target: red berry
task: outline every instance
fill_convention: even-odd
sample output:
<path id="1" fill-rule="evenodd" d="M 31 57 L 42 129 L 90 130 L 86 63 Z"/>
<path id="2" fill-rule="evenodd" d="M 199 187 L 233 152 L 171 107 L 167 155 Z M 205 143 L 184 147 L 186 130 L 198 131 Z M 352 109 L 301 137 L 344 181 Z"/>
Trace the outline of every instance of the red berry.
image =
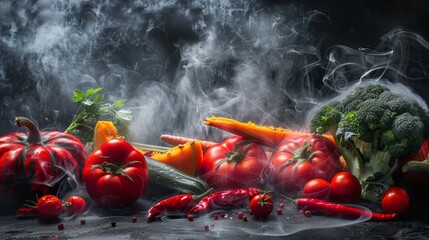
<path id="1" fill-rule="evenodd" d="M 284 208 L 284 204 L 282 203 L 280 203 L 279 206 L 280 208 Z"/>
<path id="2" fill-rule="evenodd" d="M 189 215 L 187 216 L 188 220 L 192 222 L 193 220 L 193 215 Z"/>
<path id="3" fill-rule="evenodd" d="M 214 216 L 213 214 L 213 219 L 216 220 L 218 220 L 219 217 L 216 213 Z"/>
<path id="4" fill-rule="evenodd" d="M 246 222 L 248 221 L 248 220 L 247 216 L 243 216 L 242 220 Z"/>
<path id="5" fill-rule="evenodd" d="M 226 214 L 223 212 L 221 212 L 220 215 L 222 218 L 225 218 Z"/>
<path id="6" fill-rule="evenodd" d="M 242 219 L 244 217 L 244 213 L 242 212 L 238 212 L 238 214 L 237 215 L 239 219 Z"/>
<path id="7" fill-rule="evenodd" d="M 204 227 L 205 232 L 206 231 L 209 231 L 209 227 L 210 229 L 209 225 L 206 224 Z"/>
<path id="8" fill-rule="evenodd" d="M 64 229 L 64 225 L 65 224 L 62 223 L 58 224 L 57 228 L 58 226 L 58 230 L 63 230 Z"/>
<path id="9" fill-rule="evenodd" d="M 131 221 L 135 223 L 136 221 L 137 223 L 137 218 L 138 217 L 134 216 L 131 218 Z"/>
<path id="10" fill-rule="evenodd" d="M 304 215 L 307 217 L 311 217 L 312 213 L 310 210 L 306 210 L 305 212 L 304 210 Z"/>
<path id="11" fill-rule="evenodd" d="M 282 215 L 282 210 L 283 212 L 282 208 L 278 208 L 277 210 L 277 214 L 280 215 Z"/>

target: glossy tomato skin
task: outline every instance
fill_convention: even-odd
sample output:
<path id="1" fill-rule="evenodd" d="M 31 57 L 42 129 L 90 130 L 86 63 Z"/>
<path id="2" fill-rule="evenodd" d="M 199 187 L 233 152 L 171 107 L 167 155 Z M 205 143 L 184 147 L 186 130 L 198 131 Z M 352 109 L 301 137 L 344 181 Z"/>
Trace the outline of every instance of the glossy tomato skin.
<path id="1" fill-rule="evenodd" d="M 38 214 L 41 219 L 46 220 L 50 220 L 58 218 L 61 214 L 63 209 L 63 205 L 61 200 L 57 197 L 54 195 L 44 195 L 38 200 L 37 204 Z"/>
<path id="2" fill-rule="evenodd" d="M 342 202 L 355 202 L 359 200 L 361 196 L 362 187 L 359 180 L 354 175 L 349 172 L 339 172 L 332 178 L 331 183 L 331 194 L 333 198 L 337 201 Z"/>
<path id="3" fill-rule="evenodd" d="M 314 178 L 321 178 L 329 182 L 335 173 L 336 174 L 341 168 L 338 149 L 329 139 L 319 135 L 293 135 L 284 139 L 282 143 L 276 148 L 272 155 L 270 160 L 271 168 L 271 182 L 277 191 L 284 193 L 296 192 L 302 189 L 305 184 L 310 180 Z"/>
<path id="4" fill-rule="evenodd" d="M 330 182 L 329 182 L 324 179 L 318 178 L 316 178 L 309 181 L 304 185 L 303 190 L 303 196 L 307 198 L 314 198 L 328 200 L 331 193 L 331 187 Z"/>
<path id="5" fill-rule="evenodd" d="M 249 204 L 250 209 L 253 215 L 258 218 L 265 218 L 269 216 L 272 212 L 274 207 L 273 202 L 273 200 L 271 196 L 267 194 L 258 194 L 253 197 L 252 198 Z"/>
<path id="6" fill-rule="evenodd" d="M 114 139 L 105 143 L 96 151 L 91 154 L 88 158 L 83 169 L 82 178 L 88 193 L 96 202 L 102 206 L 109 207 L 118 207 L 131 204 L 138 200 L 145 191 L 148 184 L 148 172 L 147 163 L 144 156 L 127 142 L 123 140 Z M 118 166 L 122 166 L 122 169 L 118 169 Z"/>
<path id="7" fill-rule="evenodd" d="M 410 203 L 410 198 L 407 192 L 403 189 L 399 187 L 393 186 L 388 189 L 385 193 L 383 197 L 381 202 L 384 212 L 389 213 L 393 213 L 402 214 L 406 213 L 409 207 Z"/>
<path id="8" fill-rule="evenodd" d="M 85 212 L 87 208 L 87 205 L 85 199 L 79 196 L 71 196 L 67 198 L 64 204 L 64 209 L 67 215 L 72 216 L 80 215 L 81 214 Z"/>
<path id="9" fill-rule="evenodd" d="M 232 136 L 217 144 L 209 148 L 204 155 L 201 171 L 202 178 L 207 182 L 207 184 L 217 190 L 244 187 L 255 187 L 262 186 L 265 182 L 267 177 L 268 163 L 267 155 L 262 147 L 255 143 L 249 142 L 245 138 L 238 136 Z M 228 155 L 232 154 L 234 154 L 236 158 L 232 157 L 228 162 Z M 240 150 L 242 155 L 240 156 Z"/>

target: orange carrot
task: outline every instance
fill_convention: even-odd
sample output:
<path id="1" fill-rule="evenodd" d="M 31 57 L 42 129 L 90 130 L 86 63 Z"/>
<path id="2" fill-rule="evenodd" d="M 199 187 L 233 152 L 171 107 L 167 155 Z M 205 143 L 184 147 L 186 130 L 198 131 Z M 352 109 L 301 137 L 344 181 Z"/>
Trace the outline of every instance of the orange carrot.
<path id="1" fill-rule="evenodd" d="M 268 126 L 263 126 L 250 122 L 246 123 L 240 122 L 236 120 L 228 118 L 218 117 L 213 116 L 204 120 L 204 124 L 218 128 L 240 136 L 256 140 L 262 144 L 272 148 L 274 148 L 283 141 L 284 137 L 297 135 L 298 136 L 307 135 L 309 136 L 313 133 L 299 131 L 295 131 L 278 127 Z M 335 143 L 334 139 L 332 135 L 325 134 L 322 136 L 326 137 Z"/>
<path id="2" fill-rule="evenodd" d="M 160 139 L 164 142 L 171 145 L 175 146 L 187 143 L 187 142 L 191 142 L 196 141 L 201 142 L 203 151 L 205 152 L 207 149 L 208 148 L 218 143 L 215 142 L 207 141 L 179 136 L 169 135 L 165 134 L 160 136 Z"/>

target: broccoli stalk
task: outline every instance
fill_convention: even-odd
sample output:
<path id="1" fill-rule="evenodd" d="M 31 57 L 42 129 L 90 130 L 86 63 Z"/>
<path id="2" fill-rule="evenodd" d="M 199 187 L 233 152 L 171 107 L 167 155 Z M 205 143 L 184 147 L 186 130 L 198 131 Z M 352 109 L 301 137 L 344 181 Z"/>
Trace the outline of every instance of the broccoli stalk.
<path id="1" fill-rule="evenodd" d="M 423 142 L 429 135 L 429 115 L 428 111 L 411 98 L 403 94 L 392 92 L 388 87 L 378 84 L 364 84 L 354 89 L 348 94 L 335 101 L 327 103 L 317 110 L 310 120 L 310 128 L 313 133 L 321 134 L 329 132 L 333 135 L 340 151 L 351 173 L 359 179 L 363 187 L 362 198 L 374 202 L 379 201 L 386 189 L 394 183 L 391 177 L 397 166 L 397 158 L 410 153 L 417 152 Z"/>

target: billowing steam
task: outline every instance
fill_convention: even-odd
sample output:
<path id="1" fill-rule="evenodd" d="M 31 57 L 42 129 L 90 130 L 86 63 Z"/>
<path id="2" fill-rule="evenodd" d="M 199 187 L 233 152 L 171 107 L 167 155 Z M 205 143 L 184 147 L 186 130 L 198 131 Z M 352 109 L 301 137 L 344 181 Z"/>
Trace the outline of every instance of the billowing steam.
<path id="1" fill-rule="evenodd" d="M 41 129 L 63 130 L 68 126 L 77 107 L 70 99 L 74 90 L 102 86 L 109 102 L 125 97 L 126 107 L 133 111 L 132 138 L 136 141 L 153 144 L 161 144 L 158 138 L 162 134 L 173 134 L 216 141 L 222 139 L 224 133 L 204 126 L 203 119 L 212 115 L 229 117 L 242 121 L 253 121 L 259 124 L 301 129 L 309 112 L 318 104 L 349 90 L 351 86 L 362 81 L 382 80 L 411 87 L 422 97 L 422 104 L 428 100 L 423 87 L 428 83 L 428 67 L 422 63 L 429 51 L 429 44 L 419 35 L 398 27 L 384 35 L 376 49 L 362 49 L 346 46 L 333 46 L 324 53 L 320 48 L 325 29 L 331 22 L 330 16 L 322 12 L 308 10 L 297 4 L 270 5 L 258 0 L 200 1 L 173 0 L 95 1 L 40 0 L 18 1 L 0 0 L 0 134 L 6 134 L 14 128 L 12 121 L 15 116 L 20 115 L 37 120 Z"/>
<path id="2" fill-rule="evenodd" d="M 322 57 L 319 47 L 324 28 L 330 23 L 329 16 L 317 11 L 306 12 L 299 5 L 267 6 L 257 1 L 137 1 L 32 1 L 16 2 L 2 1 L 0 46 L 1 52 L 0 76 L 2 105 L 0 115 L 2 119 L 0 131 L 4 134 L 12 128 L 11 119 L 18 114 L 30 117 L 38 121 L 41 128 L 65 129 L 77 108 L 70 100 L 73 90 L 99 86 L 104 88 L 109 100 L 127 98 L 127 105 L 134 113 L 132 137 L 139 141 L 157 143 L 159 135 L 167 133 L 218 140 L 222 138 L 221 133 L 206 128 L 203 124 L 203 119 L 212 115 L 219 115 L 262 124 L 296 128 L 300 128 L 308 110 L 325 98 L 345 90 L 357 81 L 386 78 L 393 82 L 412 82 L 420 84 L 426 79 L 426 67 L 416 64 L 428 47 L 427 42 L 419 36 L 399 28 L 391 31 L 384 36 L 378 49 L 355 49 L 345 46 L 334 46 Z M 408 68 L 411 61 L 414 68 Z"/>

